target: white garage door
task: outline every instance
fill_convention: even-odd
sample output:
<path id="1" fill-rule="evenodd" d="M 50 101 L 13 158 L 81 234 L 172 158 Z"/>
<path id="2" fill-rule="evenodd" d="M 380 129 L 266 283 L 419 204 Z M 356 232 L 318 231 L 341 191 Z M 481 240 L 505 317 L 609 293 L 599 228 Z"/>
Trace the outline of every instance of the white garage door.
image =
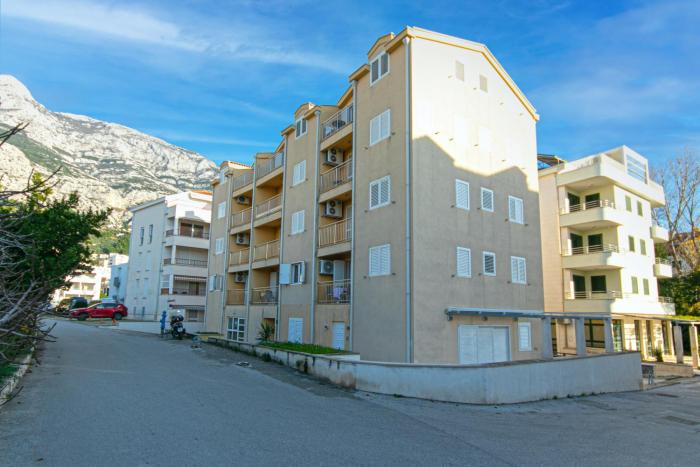
<path id="1" fill-rule="evenodd" d="M 490 326 L 460 325 L 458 329 L 458 344 L 459 360 L 460 364 L 479 364 L 506 361 L 510 360 L 509 343 L 509 328 L 504 326 Z"/>
<path id="2" fill-rule="evenodd" d="M 293 342 L 300 343 L 302 342 L 303 322 L 303 318 L 289 318 L 288 325 L 288 342 Z"/>
<path id="3" fill-rule="evenodd" d="M 345 344 L 345 322 L 333 322 L 332 329 L 332 347 L 336 349 L 344 350 Z"/>

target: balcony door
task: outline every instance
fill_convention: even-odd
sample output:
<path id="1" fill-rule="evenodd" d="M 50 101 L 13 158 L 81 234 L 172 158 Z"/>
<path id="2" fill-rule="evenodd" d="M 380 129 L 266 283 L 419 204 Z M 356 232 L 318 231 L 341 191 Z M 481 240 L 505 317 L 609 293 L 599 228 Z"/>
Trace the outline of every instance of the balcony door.
<path id="1" fill-rule="evenodd" d="M 572 277 L 574 288 L 574 298 L 586 298 L 586 281 L 584 276 L 574 275 Z"/>
<path id="2" fill-rule="evenodd" d="M 580 254 L 583 250 L 583 237 L 580 235 L 572 233 L 570 233 L 570 237 L 571 249 L 572 254 Z"/>
<path id="3" fill-rule="evenodd" d="M 603 294 L 607 292 L 606 276 L 602 275 L 600 276 L 591 276 L 590 280 L 591 282 L 591 292 L 595 294 Z"/>
<path id="4" fill-rule="evenodd" d="M 587 208 L 591 208 L 600 206 L 600 196 L 599 192 L 594 194 L 590 194 L 585 196 L 585 204 Z"/>
<path id="5" fill-rule="evenodd" d="M 571 193 L 567 193 L 567 197 L 569 202 L 569 211 L 572 212 L 580 210 L 580 204 L 581 200 L 579 196 Z"/>
<path id="6" fill-rule="evenodd" d="M 602 234 L 593 234 L 587 236 L 588 246 L 588 252 L 597 252 L 602 251 L 603 239 Z"/>

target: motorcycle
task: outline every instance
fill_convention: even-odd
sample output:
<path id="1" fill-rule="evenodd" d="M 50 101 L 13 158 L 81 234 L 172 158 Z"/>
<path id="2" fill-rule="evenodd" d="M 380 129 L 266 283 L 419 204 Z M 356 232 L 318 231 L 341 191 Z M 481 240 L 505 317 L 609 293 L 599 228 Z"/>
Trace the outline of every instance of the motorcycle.
<path id="1" fill-rule="evenodd" d="M 170 324 L 172 337 L 182 340 L 186 333 L 183 323 L 184 319 L 181 315 L 176 315 L 171 318 Z"/>

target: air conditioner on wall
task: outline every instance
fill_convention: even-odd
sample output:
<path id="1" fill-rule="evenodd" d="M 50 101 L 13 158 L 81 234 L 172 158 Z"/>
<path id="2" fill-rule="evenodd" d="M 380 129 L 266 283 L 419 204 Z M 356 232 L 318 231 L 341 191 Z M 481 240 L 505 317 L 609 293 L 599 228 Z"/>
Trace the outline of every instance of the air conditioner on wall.
<path id="1" fill-rule="evenodd" d="M 326 217 L 338 218 L 342 218 L 343 214 L 343 202 L 336 200 L 330 200 L 325 203 L 324 207 L 324 211 L 323 215 Z"/>
<path id="2" fill-rule="evenodd" d="M 241 195 L 242 196 L 238 196 L 235 198 L 236 202 L 236 203 L 244 205 L 250 205 L 251 202 L 250 197 Z"/>
<path id="3" fill-rule="evenodd" d="M 235 241 L 236 245 L 249 245 L 250 241 L 249 234 L 247 233 L 237 233 L 235 237 Z"/>
<path id="4" fill-rule="evenodd" d="M 243 272 L 237 272 L 234 276 L 234 282 L 239 283 L 245 283 L 247 278 L 247 273 Z"/>
<path id="5" fill-rule="evenodd" d="M 334 271 L 334 265 L 333 261 L 325 260 L 320 260 L 319 267 L 319 274 L 322 275 L 333 275 Z"/>
<path id="6" fill-rule="evenodd" d="M 329 165 L 337 165 L 343 162 L 344 158 L 344 151 L 340 149 L 332 148 L 326 151 L 325 163 Z"/>

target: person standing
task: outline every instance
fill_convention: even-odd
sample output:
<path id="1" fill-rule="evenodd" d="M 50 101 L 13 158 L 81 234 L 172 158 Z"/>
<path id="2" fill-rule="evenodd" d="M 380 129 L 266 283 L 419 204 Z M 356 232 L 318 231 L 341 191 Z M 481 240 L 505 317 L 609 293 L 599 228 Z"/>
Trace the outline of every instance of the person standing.
<path id="1" fill-rule="evenodd" d="M 165 333 L 166 317 L 166 311 L 162 311 L 161 317 L 160 320 L 160 327 L 161 335 L 162 337 Z"/>

